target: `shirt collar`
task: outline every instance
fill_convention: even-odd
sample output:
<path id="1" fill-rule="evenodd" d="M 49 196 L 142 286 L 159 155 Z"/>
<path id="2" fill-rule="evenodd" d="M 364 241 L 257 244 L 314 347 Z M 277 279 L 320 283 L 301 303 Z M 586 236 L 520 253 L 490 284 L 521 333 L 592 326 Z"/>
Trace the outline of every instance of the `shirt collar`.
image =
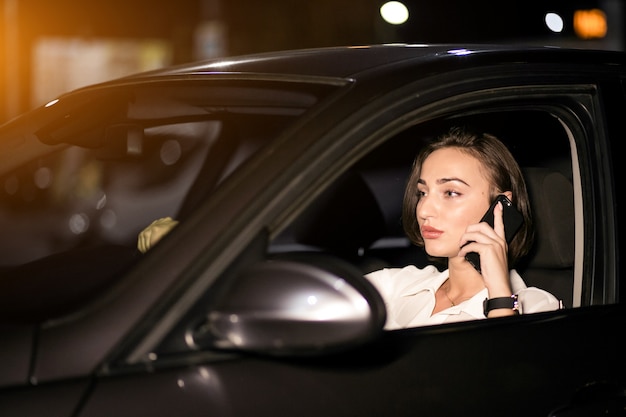
<path id="1" fill-rule="evenodd" d="M 412 296 L 420 292 L 425 291 L 429 291 L 433 294 L 437 291 L 440 286 L 448 279 L 448 270 L 446 270 L 439 272 L 434 273 L 433 275 L 428 277 L 424 277 L 424 279 L 410 281 L 402 290 L 400 293 L 401 296 Z"/>

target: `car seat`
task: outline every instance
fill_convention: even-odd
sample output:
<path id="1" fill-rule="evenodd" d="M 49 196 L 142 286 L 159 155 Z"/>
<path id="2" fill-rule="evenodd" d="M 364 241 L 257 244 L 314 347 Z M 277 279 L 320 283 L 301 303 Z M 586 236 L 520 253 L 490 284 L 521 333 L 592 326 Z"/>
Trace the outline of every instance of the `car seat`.
<path id="1" fill-rule="evenodd" d="M 353 173 L 349 173 L 333 184 L 310 205 L 295 226 L 295 237 L 298 242 L 308 245 L 323 248 L 332 252 L 343 254 L 356 254 L 360 248 L 367 247 L 383 233 L 383 218 L 375 198 L 361 177 Z"/>
<path id="2" fill-rule="evenodd" d="M 530 167 L 522 169 L 529 194 L 535 227 L 535 242 L 530 253 L 524 261 L 520 263 L 519 271 L 528 286 L 534 286 L 550 292 L 562 301 L 565 307 L 572 307 L 573 303 L 574 272 L 575 233 L 573 187 L 571 181 L 560 172 L 548 168 L 538 167 Z"/>

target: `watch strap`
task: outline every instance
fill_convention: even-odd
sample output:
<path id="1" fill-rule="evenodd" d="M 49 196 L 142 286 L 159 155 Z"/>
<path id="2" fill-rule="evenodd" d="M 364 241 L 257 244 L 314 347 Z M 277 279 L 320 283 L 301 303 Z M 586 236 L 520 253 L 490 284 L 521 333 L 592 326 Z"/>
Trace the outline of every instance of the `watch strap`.
<path id="1" fill-rule="evenodd" d="M 496 309 L 501 309 L 505 308 L 512 309 L 515 313 L 519 314 L 519 307 L 518 298 L 516 294 L 509 297 L 486 298 L 483 303 L 485 317 L 487 317 L 490 311 Z"/>

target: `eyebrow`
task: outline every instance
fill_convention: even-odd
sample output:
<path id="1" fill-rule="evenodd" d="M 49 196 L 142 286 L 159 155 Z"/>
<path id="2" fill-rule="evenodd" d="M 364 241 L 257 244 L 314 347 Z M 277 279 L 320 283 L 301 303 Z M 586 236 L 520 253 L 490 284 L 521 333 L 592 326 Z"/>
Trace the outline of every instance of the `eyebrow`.
<path id="1" fill-rule="evenodd" d="M 459 182 L 466 185 L 467 186 L 469 186 L 469 184 L 463 180 L 459 178 L 455 177 L 450 177 L 452 178 L 443 178 L 436 180 L 436 184 L 440 184 L 438 185 L 444 184 L 450 182 Z M 426 183 L 422 178 L 418 179 L 418 184 L 421 184 L 426 185 Z"/>

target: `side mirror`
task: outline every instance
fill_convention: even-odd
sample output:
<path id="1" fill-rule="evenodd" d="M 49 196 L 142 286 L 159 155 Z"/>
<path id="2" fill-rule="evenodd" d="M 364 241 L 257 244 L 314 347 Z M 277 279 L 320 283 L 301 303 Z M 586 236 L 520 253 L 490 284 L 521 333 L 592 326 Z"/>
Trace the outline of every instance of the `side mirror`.
<path id="1" fill-rule="evenodd" d="M 383 300 L 377 291 L 354 266 L 336 258 L 319 254 L 295 254 L 288 257 L 263 261 L 245 270 L 233 279 L 220 294 L 208 315 L 207 321 L 195 329 L 192 337 L 196 345 L 205 347 L 207 339 L 215 347 L 275 355 L 313 354 L 345 349 L 357 346 L 372 340 L 381 334 L 386 318 L 386 312 Z"/>

